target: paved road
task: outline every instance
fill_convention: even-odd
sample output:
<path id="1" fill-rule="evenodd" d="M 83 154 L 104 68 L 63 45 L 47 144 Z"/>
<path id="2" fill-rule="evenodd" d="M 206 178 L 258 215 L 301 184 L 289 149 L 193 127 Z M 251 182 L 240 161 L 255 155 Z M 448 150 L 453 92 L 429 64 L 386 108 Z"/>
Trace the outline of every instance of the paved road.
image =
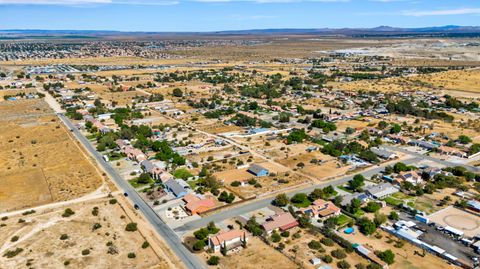
<path id="1" fill-rule="evenodd" d="M 123 191 L 129 194 L 128 196 L 134 204 L 138 205 L 139 210 L 152 225 L 158 233 L 166 242 L 174 252 L 183 262 L 187 268 L 195 269 L 202 268 L 206 268 L 206 265 L 191 253 L 182 243 L 180 238 L 176 235 L 174 231 L 167 226 L 152 209 L 138 194 L 130 184 L 119 175 L 109 163 L 104 161 L 101 154 L 97 152 L 95 148 L 90 143 L 79 131 L 66 116 L 60 113 L 57 114 L 67 127 L 72 130 L 72 132 L 75 136 L 96 160 Z"/>
<path id="2" fill-rule="evenodd" d="M 206 226 L 210 221 L 217 222 L 221 221 L 257 210 L 267 206 L 271 204 L 274 198 L 259 199 L 245 205 L 229 209 L 225 211 L 221 211 L 212 215 L 204 217 L 200 219 L 189 222 L 182 226 L 175 229 L 175 231 L 180 232 L 196 229 Z M 313 185 L 286 193 L 290 197 L 299 192 L 307 193 L 311 192 L 317 188 L 323 188 L 330 185 L 335 186 L 344 184 L 353 178 L 354 174 L 320 184 Z M 384 164 L 360 173 L 366 177 L 370 177 L 383 171 L 385 166 L 390 164 Z M 422 158 L 415 157 L 401 161 L 407 164 L 414 164 L 419 162 Z"/>
<path id="3" fill-rule="evenodd" d="M 445 166 L 461 166 L 472 172 L 480 172 L 480 168 L 469 165 L 451 162 L 449 161 L 443 160 L 426 155 L 413 151 L 407 150 L 407 149 L 396 146 L 382 145 L 382 147 L 390 150 L 397 151 L 423 159 L 435 162 L 441 164 Z"/>

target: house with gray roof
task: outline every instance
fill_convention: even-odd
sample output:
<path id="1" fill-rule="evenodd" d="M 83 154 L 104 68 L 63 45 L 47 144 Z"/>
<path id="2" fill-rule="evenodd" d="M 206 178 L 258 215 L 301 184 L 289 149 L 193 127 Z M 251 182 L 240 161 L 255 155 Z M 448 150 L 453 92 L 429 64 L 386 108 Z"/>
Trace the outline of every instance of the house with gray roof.
<path id="1" fill-rule="evenodd" d="M 166 190 L 174 194 L 176 198 L 180 198 L 184 196 L 188 193 L 187 190 L 187 189 L 174 179 L 170 179 L 164 183 L 165 187 Z"/>
<path id="2" fill-rule="evenodd" d="M 382 183 L 369 188 L 365 191 L 366 194 L 371 197 L 375 199 L 381 199 L 399 191 L 399 189 L 391 184 L 389 183 Z"/>

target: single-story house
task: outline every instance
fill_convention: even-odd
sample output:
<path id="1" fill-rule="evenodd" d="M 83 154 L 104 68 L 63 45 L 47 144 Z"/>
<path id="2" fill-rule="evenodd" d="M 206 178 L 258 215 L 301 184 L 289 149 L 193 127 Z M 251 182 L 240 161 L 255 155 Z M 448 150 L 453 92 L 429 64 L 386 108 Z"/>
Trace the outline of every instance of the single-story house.
<path id="1" fill-rule="evenodd" d="M 262 176 L 267 176 L 269 174 L 269 170 L 257 164 L 251 164 L 247 171 L 252 174 L 259 177 Z"/>
<path id="2" fill-rule="evenodd" d="M 226 247 L 227 251 L 237 247 L 241 246 L 248 241 L 248 237 L 245 231 L 241 230 L 237 230 L 233 229 L 233 230 L 221 232 L 215 235 L 210 236 L 208 241 L 208 245 L 210 249 L 211 249 L 215 252 L 221 251 L 222 248 Z"/>
<path id="3" fill-rule="evenodd" d="M 382 149 L 378 148 L 371 148 L 370 150 L 379 157 L 385 159 L 389 160 L 392 159 L 398 158 L 398 156 L 396 153 Z"/>
<path id="4" fill-rule="evenodd" d="M 211 209 L 215 207 L 215 203 L 211 198 L 207 198 L 199 197 L 192 193 L 188 193 L 190 194 L 187 194 L 182 198 L 186 203 L 185 207 L 186 211 L 193 215 L 196 214 L 200 214 Z"/>
<path id="5" fill-rule="evenodd" d="M 187 193 L 187 189 L 182 186 L 178 181 L 174 179 L 170 179 L 164 183 L 165 187 L 165 189 L 171 192 L 176 196 L 174 197 L 180 198 L 186 195 Z"/>
<path id="6" fill-rule="evenodd" d="M 395 179 L 400 185 L 403 182 L 409 182 L 415 185 L 420 184 L 421 184 L 424 182 L 421 176 L 415 171 L 401 171 Z"/>
<path id="7" fill-rule="evenodd" d="M 270 234 L 275 230 L 285 231 L 289 229 L 293 228 L 299 225 L 298 221 L 288 212 L 278 214 L 271 217 L 265 222 L 261 225 L 265 231 L 269 234 Z"/>
<path id="8" fill-rule="evenodd" d="M 356 199 L 360 200 L 361 204 L 362 204 L 366 203 L 369 199 L 367 195 L 364 193 L 352 193 L 354 194 L 349 194 L 342 197 L 341 205 L 344 206 L 350 205 L 352 200 L 355 199 Z"/>
<path id="9" fill-rule="evenodd" d="M 310 215 L 314 219 L 325 219 L 331 217 L 340 215 L 341 211 L 341 209 L 336 206 L 330 201 L 326 201 L 322 199 L 316 199 L 311 205 L 306 208 L 303 208 L 299 210 L 301 213 Z"/>
<path id="10" fill-rule="evenodd" d="M 480 212 L 480 202 L 479 202 L 475 200 L 469 200 L 467 203 L 467 207 L 471 210 L 475 211 L 476 212 Z"/>
<path id="11" fill-rule="evenodd" d="M 452 147 L 444 146 L 440 146 L 438 149 L 438 150 L 441 154 L 457 156 L 458 157 L 467 157 L 467 153 L 456 148 Z"/>
<path id="12" fill-rule="evenodd" d="M 384 198 L 390 195 L 399 191 L 399 189 L 391 184 L 389 183 L 382 183 L 369 188 L 365 191 L 367 195 L 375 199 L 379 199 Z"/>
<path id="13" fill-rule="evenodd" d="M 428 150 L 432 150 L 437 148 L 439 147 L 438 145 L 427 141 L 421 140 L 410 140 L 408 144 L 420 147 Z"/>

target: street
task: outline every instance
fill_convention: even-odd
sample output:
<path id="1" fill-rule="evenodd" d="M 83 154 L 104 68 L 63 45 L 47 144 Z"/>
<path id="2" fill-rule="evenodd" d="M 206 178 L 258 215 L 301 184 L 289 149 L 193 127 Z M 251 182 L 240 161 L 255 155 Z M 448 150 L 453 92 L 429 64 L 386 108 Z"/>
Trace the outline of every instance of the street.
<path id="1" fill-rule="evenodd" d="M 133 204 L 137 205 L 140 211 L 151 224 L 162 238 L 165 240 L 168 245 L 183 262 L 187 268 L 197 269 L 198 268 L 207 268 L 204 264 L 184 246 L 181 240 L 170 227 L 167 226 L 137 193 L 132 186 L 119 175 L 108 162 L 104 161 L 103 157 L 96 150 L 72 123 L 68 118 L 61 113 L 56 113 L 62 121 L 72 132 L 78 140 L 91 154 L 107 173 L 110 178 L 114 180 L 118 187 L 128 194 L 128 198 L 130 198 Z"/>

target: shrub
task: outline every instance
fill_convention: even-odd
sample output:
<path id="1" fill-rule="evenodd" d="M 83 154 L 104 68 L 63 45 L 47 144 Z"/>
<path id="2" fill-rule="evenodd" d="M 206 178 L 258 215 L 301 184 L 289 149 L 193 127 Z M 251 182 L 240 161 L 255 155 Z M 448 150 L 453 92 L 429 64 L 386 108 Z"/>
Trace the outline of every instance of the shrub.
<path id="1" fill-rule="evenodd" d="M 137 231 L 137 223 L 130 222 L 132 223 L 127 224 L 125 230 L 131 232 Z"/>
<path id="2" fill-rule="evenodd" d="M 276 243 L 280 242 L 281 240 L 281 236 L 275 231 L 274 231 L 271 236 L 271 240 Z"/>
<path id="3" fill-rule="evenodd" d="M 64 262 L 64 266 L 67 266 L 71 263 L 69 262 L 71 261 L 67 260 L 65 261 Z"/>
<path id="4" fill-rule="evenodd" d="M 83 251 L 81 252 L 83 256 L 89 255 L 90 254 L 90 250 L 88 249 L 83 249 L 85 250 L 81 250 Z"/>
<path id="5" fill-rule="evenodd" d="M 69 217 L 75 214 L 75 213 L 72 209 L 68 208 L 67 207 L 62 215 L 62 217 Z"/>
<path id="6" fill-rule="evenodd" d="M 233 187 L 237 187 L 241 185 L 241 182 L 237 181 L 233 181 L 230 185 Z"/>
<path id="7" fill-rule="evenodd" d="M 290 233 L 289 231 L 285 231 L 281 233 L 281 236 L 286 238 L 289 237 Z"/>
<path id="8" fill-rule="evenodd" d="M 93 223 L 92 230 L 93 231 L 94 231 L 102 227 L 103 226 L 99 223 L 95 223 L 94 225 Z"/>
<path id="9" fill-rule="evenodd" d="M 334 241 L 332 239 L 328 238 L 324 237 L 326 238 L 323 238 L 319 241 L 326 246 L 332 246 L 334 245 Z"/>
<path id="10" fill-rule="evenodd" d="M 199 251 L 204 249 L 205 245 L 205 241 L 204 240 L 200 240 L 198 241 L 193 245 L 193 249 L 196 251 Z"/>
<path id="11" fill-rule="evenodd" d="M 317 250 L 321 248 L 322 247 L 319 241 L 313 240 L 312 240 L 308 243 L 308 247 L 311 249 Z"/>
<path id="12" fill-rule="evenodd" d="M 11 238 L 11 242 L 15 242 L 18 241 L 19 237 L 20 236 L 14 236 Z"/>
<path id="13" fill-rule="evenodd" d="M 98 207 L 94 207 L 92 210 L 92 215 L 94 216 L 98 216 L 99 210 L 99 208 Z"/>
<path id="14" fill-rule="evenodd" d="M 337 267 L 341 269 L 349 269 L 351 267 L 349 263 L 344 260 L 340 260 L 342 261 L 337 262 Z"/>
<path id="15" fill-rule="evenodd" d="M 21 248 L 17 248 L 14 250 L 10 250 L 6 251 L 4 255 L 3 256 L 8 258 L 12 258 L 14 257 L 23 251 L 23 249 Z"/>
<path id="16" fill-rule="evenodd" d="M 376 253 L 376 254 L 379 258 L 385 262 L 390 265 L 394 263 L 394 259 L 395 255 L 392 251 L 388 249 L 389 250 L 384 250 L 386 251 Z"/>
<path id="17" fill-rule="evenodd" d="M 129 259 L 133 259 L 136 258 L 136 254 L 133 252 L 131 252 L 127 254 L 127 256 Z"/>
<path id="18" fill-rule="evenodd" d="M 213 266 L 218 265 L 219 261 L 220 258 L 217 256 L 212 256 L 207 260 L 207 264 Z"/>
<path id="19" fill-rule="evenodd" d="M 143 248 L 141 249 L 145 249 L 149 247 L 150 245 L 148 241 L 144 241 L 141 247 Z"/>
<path id="20" fill-rule="evenodd" d="M 117 200 L 114 198 L 109 200 L 109 204 L 113 204 L 112 205 L 117 203 Z"/>
<path id="21" fill-rule="evenodd" d="M 70 237 L 66 234 L 62 234 L 60 237 L 60 240 L 65 240 L 69 238 Z"/>
<path id="22" fill-rule="evenodd" d="M 346 252 L 341 249 L 337 249 L 332 251 L 331 250 L 331 255 L 336 258 L 338 259 L 342 259 L 346 258 Z"/>
<path id="23" fill-rule="evenodd" d="M 326 263 L 330 263 L 334 260 L 333 259 L 332 257 L 328 255 L 324 255 L 322 258 L 322 260 Z"/>

